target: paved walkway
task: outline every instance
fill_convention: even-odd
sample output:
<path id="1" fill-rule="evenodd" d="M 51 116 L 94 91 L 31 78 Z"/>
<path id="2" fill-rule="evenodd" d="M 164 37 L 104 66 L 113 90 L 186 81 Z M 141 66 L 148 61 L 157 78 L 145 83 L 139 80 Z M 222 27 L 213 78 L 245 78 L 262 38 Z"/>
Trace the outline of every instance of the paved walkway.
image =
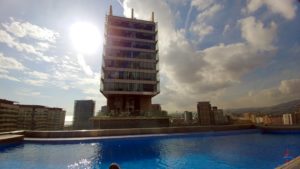
<path id="1" fill-rule="evenodd" d="M 297 157 L 290 161 L 286 163 L 281 166 L 280 166 L 275 169 L 299 169 L 300 167 L 300 156 Z"/>
<path id="2" fill-rule="evenodd" d="M 0 144 L 3 143 L 11 143 L 16 142 L 23 141 L 24 137 L 23 135 L 14 135 L 11 134 L 7 135 L 0 135 Z"/>

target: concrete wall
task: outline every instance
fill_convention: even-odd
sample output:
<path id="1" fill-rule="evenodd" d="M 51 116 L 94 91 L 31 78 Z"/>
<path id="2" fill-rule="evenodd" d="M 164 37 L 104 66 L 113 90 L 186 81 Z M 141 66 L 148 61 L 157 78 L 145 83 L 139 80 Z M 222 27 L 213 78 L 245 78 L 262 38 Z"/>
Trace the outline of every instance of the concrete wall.
<path id="1" fill-rule="evenodd" d="M 114 129 L 118 128 L 122 129 L 123 128 L 141 128 L 160 127 L 169 127 L 169 118 L 99 118 L 95 117 L 97 118 L 92 118 L 93 124 L 93 128 L 96 129 Z"/>

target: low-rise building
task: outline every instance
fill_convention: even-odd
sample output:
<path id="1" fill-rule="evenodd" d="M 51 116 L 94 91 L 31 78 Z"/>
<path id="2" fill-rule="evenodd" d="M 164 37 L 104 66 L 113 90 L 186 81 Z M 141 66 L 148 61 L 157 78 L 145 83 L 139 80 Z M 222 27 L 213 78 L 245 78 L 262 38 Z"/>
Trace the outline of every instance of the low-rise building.
<path id="1" fill-rule="evenodd" d="M 263 117 L 259 116 L 260 117 L 256 117 L 256 124 L 263 124 L 264 122 L 264 121 Z"/>
<path id="2" fill-rule="evenodd" d="M 283 124 L 286 125 L 293 125 L 293 123 L 292 114 L 289 114 L 287 113 L 282 115 Z"/>
<path id="3" fill-rule="evenodd" d="M 263 123 L 264 125 L 268 125 L 272 124 L 271 116 L 267 115 L 264 115 L 263 118 Z"/>
<path id="4" fill-rule="evenodd" d="M 300 124 L 300 112 L 296 112 L 294 115 L 294 120 L 295 124 Z"/>
<path id="5" fill-rule="evenodd" d="M 253 113 L 252 112 L 250 116 L 250 120 L 252 123 L 256 123 L 256 115 Z"/>
<path id="6" fill-rule="evenodd" d="M 271 124 L 274 125 L 282 125 L 283 123 L 282 119 L 282 115 L 278 115 L 274 116 L 271 116 Z"/>

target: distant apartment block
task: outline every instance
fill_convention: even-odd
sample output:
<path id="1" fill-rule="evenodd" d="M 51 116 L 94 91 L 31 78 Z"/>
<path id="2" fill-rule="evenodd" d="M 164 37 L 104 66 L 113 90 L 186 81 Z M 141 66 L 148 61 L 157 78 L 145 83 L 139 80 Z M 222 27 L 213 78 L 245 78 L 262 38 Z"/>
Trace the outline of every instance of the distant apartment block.
<path id="1" fill-rule="evenodd" d="M 111 6 L 109 14 L 106 17 L 106 26 L 105 41 L 103 55 L 100 92 L 107 98 L 107 111 L 117 116 L 125 112 L 126 113 L 132 116 L 141 116 L 145 113 L 151 111 L 151 98 L 159 93 L 158 61 L 157 28 L 157 24 L 154 20 L 154 15 L 152 12 L 152 20 L 148 21 L 134 18 L 134 14 L 132 9 L 132 17 L 128 18 L 116 16 L 113 16 Z"/>
<path id="2" fill-rule="evenodd" d="M 184 122 L 189 124 L 193 122 L 193 113 L 188 111 L 185 111 L 184 114 Z"/>
<path id="3" fill-rule="evenodd" d="M 154 112 L 161 112 L 162 111 L 161 106 L 160 104 L 151 104 L 151 111 Z"/>
<path id="4" fill-rule="evenodd" d="M 294 119 L 295 124 L 300 124 L 300 109 L 298 113 L 297 111 L 294 115 L 295 121 Z"/>
<path id="5" fill-rule="evenodd" d="M 65 112 L 62 108 L 52 108 L 44 106 L 36 105 L 26 105 L 16 104 L 12 101 L 0 99 L 0 131 L 24 130 L 62 130 L 64 126 Z"/>
<path id="6" fill-rule="evenodd" d="M 283 114 L 282 116 L 283 124 L 286 125 L 293 125 L 293 123 L 292 114 Z"/>
<path id="7" fill-rule="evenodd" d="M 90 118 L 94 116 L 95 108 L 95 101 L 91 100 L 76 100 L 74 104 L 74 111 L 73 128 L 76 129 L 91 129 L 92 127 L 92 123 L 90 120 Z"/>
<path id="8" fill-rule="evenodd" d="M 214 117 L 214 121 L 216 125 L 221 125 L 228 124 L 228 119 L 226 116 L 225 117 L 222 109 L 218 109 L 217 107 L 213 107 L 212 112 L 213 110 Z"/>
<path id="9" fill-rule="evenodd" d="M 12 101 L 7 100 L 3 99 L 0 99 L 0 132 L 8 131 L 17 130 L 17 121 L 19 110 L 19 106 L 14 104 L 14 102 Z"/>
<path id="10" fill-rule="evenodd" d="M 198 118 L 200 125 L 213 125 L 214 123 L 214 116 L 210 102 L 206 101 L 202 101 L 204 102 L 198 102 L 197 106 Z"/>
<path id="11" fill-rule="evenodd" d="M 53 108 L 40 105 L 19 105 L 18 127 L 19 129 L 30 130 L 62 130 L 64 126 L 65 114 L 67 113 L 61 108 Z"/>
<path id="12" fill-rule="evenodd" d="M 101 108 L 100 112 L 103 113 L 107 113 L 107 106 L 101 106 Z"/>
<path id="13" fill-rule="evenodd" d="M 218 109 L 218 107 L 216 106 L 211 106 L 210 102 L 206 101 L 201 101 L 203 102 L 198 102 L 197 107 L 198 117 L 198 121 L 200 125 L 224 125 L 229 123 L 229 119 L 226 116 L 225 117 L 222 109 Z"/>

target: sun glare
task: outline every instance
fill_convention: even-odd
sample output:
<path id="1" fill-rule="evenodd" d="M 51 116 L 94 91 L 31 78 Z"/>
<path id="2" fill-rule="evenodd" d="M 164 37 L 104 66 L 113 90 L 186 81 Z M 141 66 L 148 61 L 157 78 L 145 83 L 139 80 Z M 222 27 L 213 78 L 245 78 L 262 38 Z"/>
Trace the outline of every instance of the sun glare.
<path id="1" fill-rule="evenodd" d="M 100 46 L 101 38 L 100 33 L 97 27 L 90 23 L 83 22 L 79 22 L 74 24 L 70 27 L 70 36 L 73 44 L 77 51 L 83 54 L 92 54 L 96 52 Z"/>

